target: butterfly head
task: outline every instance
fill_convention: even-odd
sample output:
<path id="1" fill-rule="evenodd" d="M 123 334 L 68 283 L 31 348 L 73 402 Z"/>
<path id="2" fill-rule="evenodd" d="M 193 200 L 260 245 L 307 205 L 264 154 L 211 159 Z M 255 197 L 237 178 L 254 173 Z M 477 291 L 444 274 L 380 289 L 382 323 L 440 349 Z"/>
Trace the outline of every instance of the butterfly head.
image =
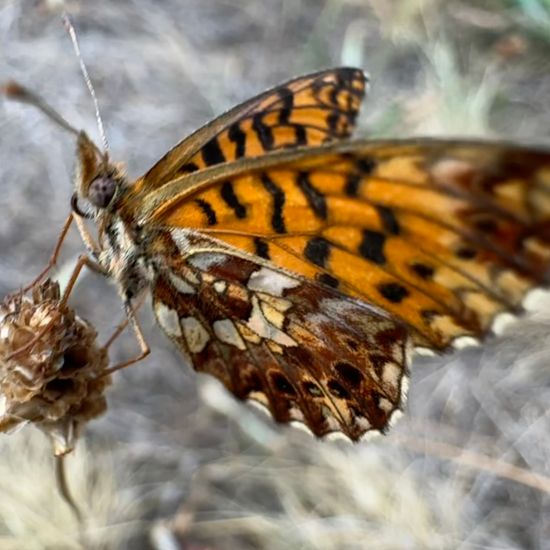
<path id="1" fill-rule="evenodd" d="M 84 132 L 80 132 L 77 141 L 77 160 L 75 178 L 75 193 L 73 199 L 73 208 L 77 214 L 87 217 L 94 217 L 100 214 L 111 210 L 120 196 L 121 190 L 127 186 L 127 180 L 120 167 L 111 163 L 107 152 L 101 152 Z M 93 212 L 92 216 L 83 213 L 78 205 L 84 203 L 88 205 L 87 210 Z"/>

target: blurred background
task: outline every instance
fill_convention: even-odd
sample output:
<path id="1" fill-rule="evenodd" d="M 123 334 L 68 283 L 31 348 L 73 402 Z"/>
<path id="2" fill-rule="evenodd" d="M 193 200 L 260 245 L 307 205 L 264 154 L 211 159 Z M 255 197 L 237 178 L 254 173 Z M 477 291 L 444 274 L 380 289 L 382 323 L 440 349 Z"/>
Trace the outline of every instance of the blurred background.
<path id="1" fill-rule="evenodd" d="M 147 306 L 141 317 L 153 353 L 146 361 L 116 374 L 106 415 L 89 425 L 76 453 L 68 459 L 70 484 L 87 518 L 87 543 L 81 541 L 71 512 L 55 491 L 50 444 L 34 427 L 0 439 L 0 545 L 1 549 L 153 548 L 165 550 L 429 548 L 550 549 L 550 301 L 542 302 L 524 319 L 484 345 L 437 358 L 417 358 L 413 367 L 407 415 L 388 436 L 368 443 L 319 442 L 294 429 L 280 427 L 228 396 L 214 380 L 196 377 L 157 328 Z M 238 0 L 95 0 L 0 0 L 0 82 L 13 78 L 42 94 L 75 126 L 84 129 L 99 142 L 92 103 L 59 15 L 64 8 L 72 15 L 86 62 L 99 99 L 113 158 L 126 162 L 131 178 L 140 175 L 175 142 L 229 107 L 291 76 L 340 64 L 359 66 L 370 73 L 372 85 L 360 122 L 358 135 L 397 137 L 414 135 L 483 136 L 550 145 L 550 2 L 546 0 Z M 27 105 L 0 100 L 0 292 L 4 294 L 31 280 L 46 263 L 69 207 L 75 140 Z M 111 285 L 92 274 L 83 277 L 71 301 L 79 313 L 95 323 L 105 340 L 122 317 L 120 303 Z M 77 235 L 70 233 L 56 274 L 63 281 L 83 247 Z M 113 351 L 113 361 L 135 354 L 135 340 L 123 336 Z"/>

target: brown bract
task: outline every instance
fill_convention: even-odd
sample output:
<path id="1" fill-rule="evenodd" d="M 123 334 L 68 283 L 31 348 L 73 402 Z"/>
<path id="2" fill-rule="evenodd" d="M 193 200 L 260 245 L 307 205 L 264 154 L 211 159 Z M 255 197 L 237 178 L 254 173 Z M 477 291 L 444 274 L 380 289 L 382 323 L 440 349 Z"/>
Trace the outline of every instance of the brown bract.
<path id="1" fill-rule="evenodd" d="M 25 423 L 32 422 L 52 439 L 55 454 L 60 456 L 72 450 L 83 425 L 90 420 L 102 414 L 106 409 L 105 389 L 112 382 L 110 377 L 103 374 L 109 363 L 106 350 L 97 344 L 97 332 L 89 323 L 79 317 L 60 300 L 59 284 L 47 280 L 32 289 L 32 296 L 20 294 L 9 296 L 0 307 L 0 432 L 8 432 Z"/>

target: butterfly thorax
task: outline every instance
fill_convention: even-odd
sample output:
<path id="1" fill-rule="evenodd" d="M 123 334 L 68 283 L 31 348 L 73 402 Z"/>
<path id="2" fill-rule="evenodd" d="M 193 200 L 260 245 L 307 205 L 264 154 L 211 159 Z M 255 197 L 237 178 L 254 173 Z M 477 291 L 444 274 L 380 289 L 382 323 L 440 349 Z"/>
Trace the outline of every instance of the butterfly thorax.
<path id="1" fill-rule="evenodd" d="M 120 293 L 126 299 L 131 299 L 136 296 L 151 283 L 154 277 L 154 271 L 150 262 L 145 254 L 141 230 L 128 224 L 117 215 L 109 215 L 109 219 L 105 221 L 104 228 L 100 236 L 100 245 L 101 249 L 98 259 L 99 263 L 117 285 Z"/>

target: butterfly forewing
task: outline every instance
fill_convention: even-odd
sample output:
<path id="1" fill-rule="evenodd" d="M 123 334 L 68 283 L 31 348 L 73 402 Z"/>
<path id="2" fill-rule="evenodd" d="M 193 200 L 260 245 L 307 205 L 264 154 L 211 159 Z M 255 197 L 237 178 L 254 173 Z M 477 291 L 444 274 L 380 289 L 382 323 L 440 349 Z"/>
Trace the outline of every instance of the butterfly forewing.
<path id="1" fill-rule="evenodd" d="M 366 88 L 366 77 L 361 70 L 350 68 L 336 68 L 300 77 L 278 86 L 234 108 L 197 131 L 172 149 L 136 183 L 136 190 L 145 191 L 156 188 L 177 177 L 221 162 L 230 162 L 242 157 L 254 157 L 273 150 L 306 145 L 318 145 L 334 139 L 350 137 Z"/>
<path id="2" fill-rule="evenodd" d="M 499 312 L 517 309 L 528 289 L 545 281 L 550 249 L 549 153 L 499 144 L 446 142 L 429 140 L 379 144 L 359 141 L 268 155 L 204 172 L 204 182 L 198 173 L 192 186 L 184 182 L 179 193 L 176 186 L 149 215 L 151 223 L 177 227 L 193 227 L 274 264 L 381 307 L 396 316 L 416 334 L 416 344 L 443 349 L 460 336 L 483 336 Z"/>
<path id="3" fill-rule="evenodd" d="M 265 406 L 279 423 L 294 421 L 305 424 L 317 437 L 340 431 L 355 441 L 367 433 L 384 431 L 404 400 L 410 348 L 406 329 L 380 311 L 330 288 L 291 274 L 272 265 L 238 253 L 222 243 L 185 230 L 172 230 L 159 236 L 156 246 L 173 259 L 153 288 L 153 305 L 159 324 L 190 360 L 196 370 L 214 375 L 240 399 L 251 399 Z"/>

